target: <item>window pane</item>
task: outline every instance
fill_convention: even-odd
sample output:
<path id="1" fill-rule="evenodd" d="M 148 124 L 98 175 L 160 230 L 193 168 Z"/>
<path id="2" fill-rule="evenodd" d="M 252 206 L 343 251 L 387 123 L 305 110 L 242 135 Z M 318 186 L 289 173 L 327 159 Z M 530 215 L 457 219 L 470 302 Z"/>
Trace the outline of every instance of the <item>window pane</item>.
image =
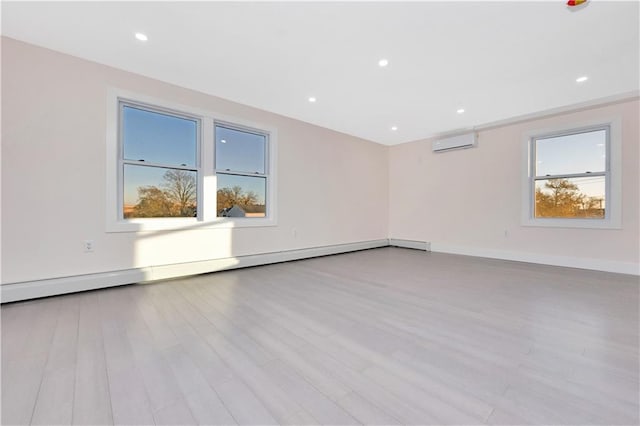
<path id="1" fill-rule="evenodd" d="M 546 138 L 536 140 L 536 176 L 557 175 L 592 172 L 604 172 L 606 168 L 606 147 L 607 131 L 603 129 L 571 135 Z"/>
<path id="2" fill-rule="evenodd" d="M 150 217 L 196 217 L 197 208 L 197 177 L 196 171 L 132 165 L 124 164 L 124 193 L 123 218 Z"/>
<path id="3" fill-rule="evenodd" d="M 266 178 L 262 177 L 241 176 L 217 173 L 217 217 L 266 217 L 266 212 L 265 198 L 266 190 Z"/>
<path id="4" fill-rule="evenodd" d="M 228 128 L 220 126 L 216 126 L 215 130 L 216 148 L 215 155 L 216 169 L 250 173 L 256 173 L 265 174 L 266 140 L 266 136 L 248 132 Z"/>
<path id="5" fill-rule="evenodd" d="M 128 106 L 123 106 L 123 136 L 124 158 L 128 160 L 149 162 L 167 165 L 196 167 L 197 137 L 197 121 L 140 109 Z"/>
<path id="6" fill-rule="evenodd" d="M 535 218 L 586 218 L 603 219 L 605 215 L 605 176 L 594 176 L 566 179 L 554 179 L 536 180 L 535 185 Z"/>

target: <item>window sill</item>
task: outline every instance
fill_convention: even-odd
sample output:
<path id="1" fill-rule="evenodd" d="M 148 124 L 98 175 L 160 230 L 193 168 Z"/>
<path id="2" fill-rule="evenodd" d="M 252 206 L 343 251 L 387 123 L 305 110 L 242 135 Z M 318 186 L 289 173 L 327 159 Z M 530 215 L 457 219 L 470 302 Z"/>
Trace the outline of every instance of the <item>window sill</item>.
<path id="1" fill-rule="evenodd" d="M 140 219 L 124 220 L 108 223 L 105 231 L 109 233 L 128 232 L 167 231 L 183 231 L 188 230 L 211 229 L 247 228 L 258 227 L 268 227 L 277 226 L 277 220 L 269 218 L 217 218 L 213 220 L 205 221 L 188 218 L 160 218 L 156 219 Z"/>
<path id="2" fill-rule="evenodd" d="M 614 221 L 610 219 L 559 219 L 551 218 L 547 219 L 537 218 L 536 219 L 530 218 L 522 221 L 522 226 L 529 227 L 565 228 L 594 229 L 622 229 L 621 223 L 618 221 Z"/>

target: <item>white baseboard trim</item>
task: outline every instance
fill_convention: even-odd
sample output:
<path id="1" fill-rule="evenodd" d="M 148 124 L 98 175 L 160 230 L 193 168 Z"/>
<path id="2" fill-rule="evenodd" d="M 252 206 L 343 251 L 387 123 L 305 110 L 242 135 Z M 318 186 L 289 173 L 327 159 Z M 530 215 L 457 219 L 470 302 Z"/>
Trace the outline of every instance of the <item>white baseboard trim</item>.
<path id="1" fill-rule="evenodd" d="M 144 267 L 108 272 L 40 280 L 2 284 L 0 288 L 0 302 L 5 303 L 96 289 L 149 281 L 187 276 L 224 270 L 269 264 L 375 248 L 389 246 L 389 240 L 385 239 L 375 240 L 276 252 L 184 263 Z"/>
<path id="2" fill-rule="evenodd" d="M 567 256 L 546 255 L 537 253 L 533 253 L 510 251 L 451 245 L 433 242 L 431 245 L 431 251 L 435 252 L 505 260 L 575 268 L 633 275 L 640 275 L 640 264 L 631 262 L 624 262 L 608 260 L 588 258 L 582 258 Z"/>
<path id="3" fill-rule="evenodd" d="M 627 274 L 640 276 L 640 265 L 636 263 L 563 256 L 554 256 L 531 253 L 488 249 L 400 239 L 382 239 L 376 240 L 251 255 L 176 264 L 162 265 L 83 275 L 3 284 L 0 288 L 0 302 L 5 303 L 135 283 L 187 276 L 224 270 L 262 265 L 389 246 L 401 247 L 436 252 L 541 264 Z"/>
<path id="4" fill-rule="evenodd" d="M 430 244 L 429 242 L 412 240 L 399 239 L 395 239 L 391 238 L 389 241 L 389 245 L 392 246 L 427 251 L 431 251 Z"/>

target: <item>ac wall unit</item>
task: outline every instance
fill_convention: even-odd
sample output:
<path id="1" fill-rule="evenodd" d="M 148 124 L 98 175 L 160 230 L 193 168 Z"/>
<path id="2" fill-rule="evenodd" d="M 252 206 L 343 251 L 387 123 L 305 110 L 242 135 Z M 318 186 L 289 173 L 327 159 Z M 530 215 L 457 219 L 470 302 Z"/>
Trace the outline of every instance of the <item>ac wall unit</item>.
<path id="1" fill-rule="evenodd" d="M 452 150 L 457 149 L 462 149 L 469 148 L 473 147 L 477 145 L 477 136 L 475 132 L 470 133 L 462 134 L 438 140 L 432 142 L 432 148 L 433 152 L 440 152 Z"/>

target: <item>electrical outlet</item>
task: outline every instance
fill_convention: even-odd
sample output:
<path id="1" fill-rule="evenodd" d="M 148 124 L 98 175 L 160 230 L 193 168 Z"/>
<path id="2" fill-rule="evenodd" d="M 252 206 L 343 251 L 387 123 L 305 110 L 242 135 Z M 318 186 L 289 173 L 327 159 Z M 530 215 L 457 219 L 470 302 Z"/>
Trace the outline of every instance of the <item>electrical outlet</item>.
<path id="1" fill-rule="evenodd" d="M 84 252 L 87 253 L 94 252 L 94 244 L 93 240 L 85 240 L 84 243 Z"/>

